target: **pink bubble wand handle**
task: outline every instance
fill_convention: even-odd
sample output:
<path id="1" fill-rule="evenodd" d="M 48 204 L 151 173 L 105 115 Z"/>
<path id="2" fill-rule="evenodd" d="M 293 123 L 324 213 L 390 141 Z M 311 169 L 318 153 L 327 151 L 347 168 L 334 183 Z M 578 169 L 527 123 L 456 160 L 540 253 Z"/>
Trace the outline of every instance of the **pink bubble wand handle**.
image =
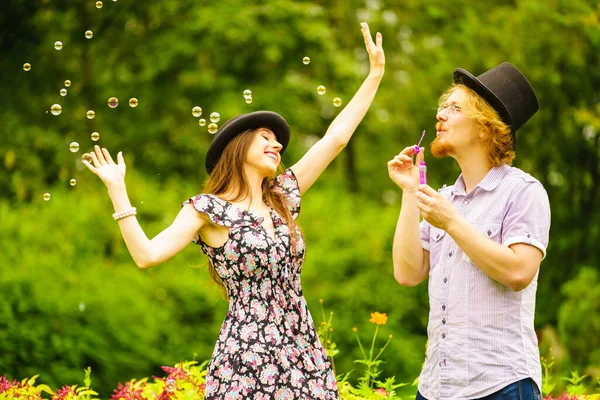
<path id="1" fill-rule="evenodd" d="M 426 165 L 424 161 L 421 161 L 419 167 L 420 184 L 427 184 L 427 179 L 426 172 L 427 170 Z"/>

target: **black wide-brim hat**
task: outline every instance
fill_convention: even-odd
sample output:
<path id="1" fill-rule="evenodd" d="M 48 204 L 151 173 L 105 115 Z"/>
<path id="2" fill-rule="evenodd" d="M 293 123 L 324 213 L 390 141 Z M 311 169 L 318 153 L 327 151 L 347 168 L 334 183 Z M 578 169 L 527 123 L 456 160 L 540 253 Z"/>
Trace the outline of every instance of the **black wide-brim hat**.
<path id="1" fill-rule="evenodd" d="M 206 171 L 210 174 L 216 165 L 229 142 L 238 135 L 250 129 L 264 128 L 268 128 L 274 133 L 282 147 L 279 153 L 283 154 L 289 142 L 290 136 L 290 129 L 288 123 L 282 116 L 277 113 L 269 111 L 258 111 L 240 115 L 230 119 L 222 125 L 215 135 L 206 155 L 205 163 Z"/>
<path id="2" fill-rule="evenodd" d="M 524 75 L 514 66 L 507 61 L 476 77 L 464 69 L 458 68 L 454 70 L 454 82 L 466 85 L 489 103 L 499 114 L 501 118 L 510 128 L 513 135 L 526 122 L 538 111 L 539 106 L 537 97 L 531 85 Z"/>

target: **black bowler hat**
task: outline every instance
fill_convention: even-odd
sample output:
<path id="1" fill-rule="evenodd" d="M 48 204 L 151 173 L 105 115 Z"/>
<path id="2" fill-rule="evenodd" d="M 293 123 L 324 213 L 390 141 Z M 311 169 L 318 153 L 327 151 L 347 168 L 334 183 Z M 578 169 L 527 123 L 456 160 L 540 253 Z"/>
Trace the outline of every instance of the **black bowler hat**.
<path id="1" fill-rule="evenodd" d="M 474 91 L 488 102 L 499 114 L 502 120 L 510 127 L 513 134 L 536 113 L 539 108 L 537 97 L 532 87 L 526 78 L 518 69 L 508 62 L 504 62 L 476 77 L 464 69 L 458 68 L 454 70 L 454 82 L 462 83 Z"/>
<path id="2" fill-rule="evenodd" d="M 206 155 L 205 166 L 208 173 L 210 174 L 216 165 L 228 143 L 239 134 L 244 132 L 249 129 L 266 128 L 271 129 L 276 136 L 278 141 L 283 146 L 279 153 L 283 154 L 289 142 L 290 136 L 290 129 L 286 120 L 280 115 L 274 112 L 268 111 L 257 111 L 250 113 L 240 115 L 229 120 L 223 124 L 215 135 Z"/>

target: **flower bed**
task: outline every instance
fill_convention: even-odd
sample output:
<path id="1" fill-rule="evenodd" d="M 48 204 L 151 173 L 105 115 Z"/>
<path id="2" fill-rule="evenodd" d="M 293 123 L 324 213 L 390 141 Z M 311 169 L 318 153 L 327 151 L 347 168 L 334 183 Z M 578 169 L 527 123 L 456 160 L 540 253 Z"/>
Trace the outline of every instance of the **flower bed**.
<path id="1" fill-rule="evenodd" d="M 394 376 L 381 381 L 380 374 L 381 356 L 392 339 L 391 334 L 377 352 L 375 352 L 380 326 L 387 324 L 387 314 L 375 312 L 371 314 L 370 322 L 375 325 L 373 336 L 369 347 L 364 347 L 357 334 L 357 328 L 352 328 L 363 358 L 354 362 L 363 366 L 363 372 L 353 385 L 350 380 L 353 371 L 341 374 L 336 370 L 341 400 L 367 400 L 390 399 L 399 400 L 415 398 L 417 382 L 416 378 L 412 383 L 398 383 Z M 199 363 L 195 361 L 179 363 L 173 367 L 162 366 L 165 376 L 130 380 L 124 384 L 118 383 L 109 400 L 142 400 L 146 399 L 167 400 L 204 400 L 206 368 L 208 362 Z M 38 375 L 18 381 L 0 377 L 0 400 L 24 399 L 29 400 L 49 399 L 54 400 L 99 400 L 99 395 L 91 387 L 91 369 L 87 367 L 82 386 L 71 386 L 65 385 L 56 391 L 44 384 L 35 385 Z M 600 381 L 597 388 L 586 387 L 583 383 L 586 377 L 573 372 L 569 378 L 563 378 L 567 383 L 565 392 L 560 394 L 553 393 L 556 386 L 550 372 L 554 363 L 542 357 L 542 362 L 544 378 L 542 390 L 545 400 L 587 400 L 600 399 L 599 389 Z M 329 318 L 325 318 L 325 313 L 320 300 L 323 320 L 318 330 L 319 336 L 331 359 L 335 371 L 335 358 L 339 352 L 332 338 L 333 327 L 332 323 L 333 313 L 329 313 Z"/>

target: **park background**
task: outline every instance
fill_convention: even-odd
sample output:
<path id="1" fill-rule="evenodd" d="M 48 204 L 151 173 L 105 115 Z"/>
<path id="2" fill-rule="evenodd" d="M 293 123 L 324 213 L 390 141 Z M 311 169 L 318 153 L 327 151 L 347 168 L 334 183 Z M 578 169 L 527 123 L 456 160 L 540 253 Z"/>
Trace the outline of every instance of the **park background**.
<path id="1" fill-rule="evenodd" d="M 468 0 L 208 1 L 188 0 L 106 1 L 100 10 L 93 0 L 4 0 L 0 6 L 0 259 L 0 374 L 19 379 L 40 373 L 39 381 L 55 386 L 81 382 L 84 368 L 91 365 L 95 388 L 106 398 L 118 382 L 162 373 L 159 366 L 209 358 L 228 305 L 208 276 L 205 257 L 193 243 L 162 266 L 140 271 L 131 260 L 111 215 L 113 210 L 104 185 L 80 163 L 80 156 L 96 143 L 114 152 L 123 151 L 127 166 L 127 187 L 142 226 L 150 239 L 171 223 L 184 200 L 198 193 L 206 177 L 203 158 L 213 136 L 192 115 L 192 106 L 202 106 L 204 118 L 216 110 L 224 121 L 241 113 L 265 109 L 282 113 L 291 125 L 292 140 L 282 162 L 291 166 L 322 135 L 368 74 L 368 61 L 358 22 L 367 21 L 373 34 L 380 30 L 387 61 L 386 72 L 374 103 L 345 150 L 304 197 L 299 221 L 306 235 L 308 250 L 302 278 L 305 295 L 316 323 L 322 322 L 319 300 L 323 298 L 327 316 L 334 311 L 332 336 L 340 352 L 335 361 L 339 373 L 362 369 L 352 361 L 361 357 L 352 328 L 367 342 L 373 333 L 370 312 L 388 313 L 388 323 L 380 328 L 381 345 L 390 333 L 394 336 L 384 355 L 383 376 L 395 376 L 399 382 L 411 382 L 418 376 L 424 357 L 428 311 L 427 282 L 413 288 L 400 287 L 393 278 L 391 246 L 400 203 L 400 193 L 387 176 L 386 162 L 404 147 L 415 143 L 426 128 L 425 147 L 433 140 L 437 97 L 449 86 L 454 68 L 462 67 L 477 75 L 506 60 L 514 64 L 528 77 L 540 100 L 540 110 L 517 134 L 517 165 L 541 181 L 549 195 L 552 211 L 551 241 L 539 275 L 536 320 L 542 354 L 554 358 L 557 376 L 578 370 L 591 386 L 600 376 L 600 211 L 598 207 L 600 175 L 600 7 L 596 0 L 500 0 L 492 2 Z M 452 159 L 429 159 L 428 174 L 432 187 L 453 183 L 460 171 Z M 66 79 L 73 81 L 65 97 L 58 95 Z M 121 101 L 116 109 L 109 108 L 106 101 L 113 95 Z M 59 117 L 48 112 L 54 103 L 63 105 Z M 254 101 L 247 105 L 241 92 L 251 89 Z M 68 151 L 72 141 L 80 143 L 79 153 Z M 340 109 L 331 104 L 334 96 L 343 99 Z M 140 101 L 135 109 L 127 104 L 133 96 Z M 101 134 L 98 143 L 89 138 L 94 130 Z M 53 48 L 57 39 L 65 45 L 59 52 Z M 327 87 L 324 95 L 316 94 L 319 84 Z M 85 118 L 89 109 L 96 111 L 94 120 Z M 84 31 L 93 30 L 93 38 L 85 39 Z"/>

